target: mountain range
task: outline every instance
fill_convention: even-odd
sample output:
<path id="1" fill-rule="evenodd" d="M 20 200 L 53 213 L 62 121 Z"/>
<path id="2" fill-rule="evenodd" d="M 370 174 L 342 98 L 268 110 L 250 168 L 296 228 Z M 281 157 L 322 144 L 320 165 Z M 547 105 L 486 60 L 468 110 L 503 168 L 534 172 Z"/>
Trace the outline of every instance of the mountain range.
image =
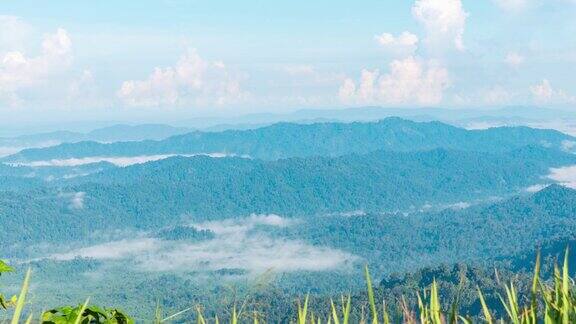
<path id="1" fill-rule="evenodd" d="M 193 132 L 157 141 L 151 140 L 142 141 L 106 143 L 90 142 L 68 143 L 46 148 L 27 149 L 1 160 L 5 162 L 20 163 L 42 160 L 116 156 L 125 157 L 170 154 L 199 154 L 214 153 L 243 156 L 259 159 L 272 160 L 291 157 L 336 156 L 352 153 L 366 153 L 377 150 L 404 151 L 428 150 L 436 148 L 453 149 L 467 151 L 500 152 L 514 149 L 529 145 L 537 145 L 561 149 L 576 149 L 571 143 L 576 142 L 575 138 L 557 131 L 519 127 L 502 127 L 483 130 L 466 130 L 438 122 L 415 122 L 397 118 L 388 118 L 377 122 L 365 123 L 329 123 L 299 124 L 281 123 L 261 128 L 246 130 L 231 130 L 219 132 Z"/>

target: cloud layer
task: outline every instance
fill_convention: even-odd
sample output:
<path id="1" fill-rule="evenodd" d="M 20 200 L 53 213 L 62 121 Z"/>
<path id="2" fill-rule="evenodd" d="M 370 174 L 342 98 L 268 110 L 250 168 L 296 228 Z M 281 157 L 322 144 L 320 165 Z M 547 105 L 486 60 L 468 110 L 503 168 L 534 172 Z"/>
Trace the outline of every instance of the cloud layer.
<path id="1" fill-rule="evenodd" d="M 253 230 L 258 226 L 290 226 L 293 222 L 276 215 L 253 215 L 245 219 L 227 220 L 193 225 L 198 228 L 207 228 L 216 232 L 216 239 L 195 243 L 165 241 L 145 237 L 115 241 L 52 255 L 51 259 L 64 260 L 71 260 L 77 257 L 91 258 L 103 260 L 131 260 L 144 271 L 174 271 L 187 270 L 210 271 L 229 268 L 243 269 L 248 271 L 261 272 L 271 269 L 281 272 L 304 270 L 313 271 L 323 271 L 342 267 L 355 261 L 356 257 L 345 252 L 324 247 L 312 246 L 300 241 L 269 237 L 263 232 Z"/>
<path id="2" fill-rule="evenodd" d="M 121 167 L 161 160 L 177 156 L 189 157 L 198 156 L 206 156 L 214 158 L 219 158 L 236 156 L 232 154 L 218 153 L 199 153 L 197 154 L 174 154 L 152 155 L 148 155 L 124 157 L 89 157 L 79 158 L 59 159 L 43 160 L 28 162 L 24 162 L 6 163 L 12 166 L 43 167 L 71 167 L 103 162 L 107 162 L 115 165 Z"/>

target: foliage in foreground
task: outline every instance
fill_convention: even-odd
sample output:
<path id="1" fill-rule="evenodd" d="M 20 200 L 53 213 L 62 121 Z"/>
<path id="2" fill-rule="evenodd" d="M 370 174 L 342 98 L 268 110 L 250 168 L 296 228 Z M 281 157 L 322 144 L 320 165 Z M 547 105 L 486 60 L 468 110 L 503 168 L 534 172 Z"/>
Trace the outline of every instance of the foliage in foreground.
<path id="1" fill-rule="evenodd" d="M 528 299 L 526 303 L 522 303 L 513 282 L 504 285 L 503 292 L 499 297 L 506 314 L 499 318 L 489 309 L 481 289 L 477 288 L 478 298 L 481 308 L 481 313 L 473 316 L 459 313 L 458 295 L 448 309 L 442 309 L 438 285 L 435 278 L 430 286 L 417 294 L 416 306 L 413 310 L 403 296 L 399 301 L 399 307 L 393 312 L 384 301 L 381 305 L 376 300 L 368 268 L 365 269 L 368 305 L 359 309 L 353 309 L 351 296 L 342 296 L 339 302 L 329 301 L 325 309 L 316 312 L 309 305 L 309 296 L 297 304 L 297 311 L 291 323 L 304 324 L 311 323 L 346 324 L 356 322 L 367 324 L 386 324 L 399 322 L 412 324 L 479 323 L 511 323 L 515 324 L 558 323 L 576 323 L 576 285 L 569 275 L 568 262 L 568 249 L 566 249 L 562 268 L 555 266 L 551 280 L 545 281 L 540 278 L 540 254 L 537 258 Z M 119 310 L 102 308 L 92 305 L 88 301 L 75 307 L 69 306 L 56 308 L 43 312 L 40 316 L 40 323 L 61 324 L 130 324 L 136 321 Z M 15 296 L 8 300 L 0 295 L 1 307 L 11 311 L 11 324 L 21 323 L 26 316 L 25 324 L 33 321 L 34 313 L 24 316 L 31 271 L 27 271 L 19 296 Z M 247 322 L 257 324 L 265 321 L 265 316 L 256 310 L 247 310 L 245 305 L 234 305 L 229 314 L 221 318 L 232 324 Z M 194 321 L 199 324 L 220 323 L 218 315 L 208 319 L 199 306 L 188 308 L 176 314 L 163 318 L 160 307 L 156 309 L 155 317 L 149 322 L 160 323 L 176 320 L 184 313 L 195 310 Z M 0 274 L 14 270 L 0 260 Z M 352 314 L 361 314 L 358 318 Z"/>

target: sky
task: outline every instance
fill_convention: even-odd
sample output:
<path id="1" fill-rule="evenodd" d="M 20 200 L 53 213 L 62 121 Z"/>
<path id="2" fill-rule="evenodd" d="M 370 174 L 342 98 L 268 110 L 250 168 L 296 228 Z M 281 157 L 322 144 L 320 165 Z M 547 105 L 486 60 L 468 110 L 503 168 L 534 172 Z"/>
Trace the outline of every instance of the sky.
<path id="1" fill-rule="evenodd" d="M 267 1 L 170 0 L 158 1 L 43 1 L 20 0 L 0 2 L 0 120 L 19 122 L 35 120 L 101 120 L 114 119 L 135 120 L 180 114 L 190 116 L 231 116 L 248 113 L 283 112 L 308 108 L 342 108 L 366 106 L 401 107 L 441 107 L 459 109 L 500 107 L 516 105 L 576 109 L 576 0 L 426 0 L 404 1 L 365 0 Z"/>

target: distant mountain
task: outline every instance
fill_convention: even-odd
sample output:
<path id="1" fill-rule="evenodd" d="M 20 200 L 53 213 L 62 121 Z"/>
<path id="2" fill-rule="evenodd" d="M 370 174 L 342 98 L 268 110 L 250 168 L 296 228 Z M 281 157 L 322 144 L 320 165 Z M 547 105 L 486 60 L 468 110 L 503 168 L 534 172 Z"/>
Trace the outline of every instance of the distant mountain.
<path id="1" fill-rule="evenodd" d="M 227 129 L 243 128 L 249 125 L 268 125 L 281 122 L 295 122 L 319 120 L 329 120 L 337 122 L 371 122 L 394 116 L 417 121 L 427 121 L 438 120 L 449 123 L 457 122 L 461 120 L 480 118 L 506 118 L 510 119 L 547 121 L 560 119 L 567 120 L 575 120 L 573 111 L 530 106 L 512 106 L 495 109 L 449 109 L 432 107 L 416 108 L 401 108 L 368 106 L 339 109 L 304 109 L 282 114 L 266 113 L 249 114 L 225 118 L 192 118 L 179 120 L 174 123 L 203 130 L 207 128 L 222 129 L 225 124 Z"/>
<path id="2" fill-rule="evenodd" d="M 51 146 L 63 143 L 72 143 L 84 141 L 106 142 L 127 141 L 160 140 L 172 136 L 186 133 L 192 130 L 184 127 L 174 127 L 166 125 L 156 124 L 144 124 L 135 126 L 127 125 L 117 125 L 101 128 L 85 133 L 65 131 L 58 131 L 26 135 L 8 138 L 0 138 L 0 146 L 20 148 L 35 147 L 42 147 Z"/>
<path id="3" fill-rule="evenodd" d="M 40 149 L 29 149 L 3 159 L 9 162 L 21 162 L 52 159 L 77 158 L 95 156 L 133 156 L 169 154 L 224 153 L 249 156 L 255 158 L 270 160 L 292 157 L 337 156 L 353 153 L 366 153 L 377 150 L 402 151 L 416 151 L 443 148 L 467 151 L 501 152 L 529 145 L 560 148 L 567 142 L 576 141 L 576 138 L 551 130 L 532 129 L 525 127 L 505 127 L 482 130 L 466 130 L 438 122 L 427 122 L 421 123 L 395 118 L 389 118 L 373 123 L 333 123 L 297 124 L 281 123 L 261 128 L 248 130 L 231 130 L 220 132 L 194 132 L 183 135 L 175 136 L 159 141 L 123 142 L 107 144 L 92 142 L 81 142 Z"/>
<path id="4" fill-rule="evenodd" d="M 532 184 L 551 182 L 543 179 L 551 167 L 576 164 L 576 155 L 536 146 L 532 146 L 501 153 L 469 152 L 440 149 L 418 152 L 395 152 L 379 151 L 363 155 L 354 154 L 333 158 L 322 157 L 294 158 L 275 161 L 267 161 L 238 158 L 178 157 L 122 168 L 113 168 L 94 174 L 57 183 L 58 187 L 0 195 L 0 236 L 12 241 L 25 240 L 56 240 L 64 234 L 71 239 L 82 239 L 90 232 L 97 230 L 104 231 L 114 228 L 149 230 L 174 225 L 185 216 L 197 220 L 222 219 L 247 215 L 272 213 L 290 217 L 313 217 L 317 215 L 358 211 L 369 213 L 382 213 L 449 208 L 461 208 L 497 196 L 506 197 L 519 192 Z M 74 200 L 79 192 L 81 204 Z M 32 233 L 28 237 L 21 233 Z"/>
<path id="5" fill-rule="evenodd" d="M 157 124 L 143 124 L 134 126 L 126 125 L 116 125 L 108 127 L 96 129 L 86 134 L 86 140 L 102 142 L 132 141 L 153 140 L 161 140 L 176 135 L 184 134 L 193 131 L 193 129 L 185 127 L 175 127 L 167 125 Z"/>

